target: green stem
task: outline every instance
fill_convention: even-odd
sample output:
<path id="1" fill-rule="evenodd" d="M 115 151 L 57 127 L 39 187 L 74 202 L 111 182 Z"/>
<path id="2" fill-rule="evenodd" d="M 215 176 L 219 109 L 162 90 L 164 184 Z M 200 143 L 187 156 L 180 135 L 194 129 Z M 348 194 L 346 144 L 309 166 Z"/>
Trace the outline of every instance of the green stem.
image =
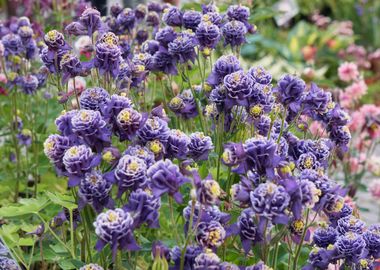
<path id="1" fill-rule="evenodd" d="M 74 229 L 73 212 L 70 208 L 69 212 L 70 218 L 70 231 L 71 247 L 71 252 L 72 256 L 75 260 L 76 257 L 75 252 L 75 244 Z"/>
<path id="2" fill-rule="evenodd" d="M 171 219 L 171 222 L 173 227 L 174 233 L 178 244 L 180 242 L 180 238 L 178 234 L 177 228 L 174 216 L 173 201 L 172 197 L 170 196 L 168 196 L 169 203 L 169 207 Z"/>
<path id="3" fill-rule="evenodd" d="M 195 207 L 196 201 L 194 200 L 192 200 L 192 205 L 188 228 L 188 233 L 186 239 L 185 244 L 183 248 L 181 253 L 180 266 L 180 270 L 184 270 L 185 256 L 187 247 L 192 235 L 193 229 L 192 229 L 194 213 L 195 211 Z"/>
<path id="4" fill-rule="evenodd" d="M 293 266 L 293 270 L 297 270 L 297 266 L 299 257 L 302 247 L 306 233 L 308 229 L 308 225 L 309 213 L 310 210 L 308 208 L 306 211 L 306 221 L 305 225 L 301 238 L 300 242 L 298 246 L 295 254 Z"/>

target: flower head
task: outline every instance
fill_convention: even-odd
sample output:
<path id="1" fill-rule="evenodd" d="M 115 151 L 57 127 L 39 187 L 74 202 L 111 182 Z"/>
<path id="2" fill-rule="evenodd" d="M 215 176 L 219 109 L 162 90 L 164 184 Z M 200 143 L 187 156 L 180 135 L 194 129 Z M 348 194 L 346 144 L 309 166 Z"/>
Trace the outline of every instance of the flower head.
<path id="1" fill-rule="evenodd" d="M 204 247 L 209 248 L 214 248 L 218 247 L 223 243 L 226 236 L 226 232 L 222 225 L 219 222 L 215 221 L 210 221 L 212 222 L 200 222 L 197 228 L 196 237 L 196 241 L 201 245 Z"/>
<path id="2" fill-rule="evenodd" d="M 200 23 L 202 18 L 202 14 L 200 12 L 192 10 L 188 10 L 190 11 L 185 11 L 183 14 L 183 25 L 186 29 L 190 29 L 194 32 L 196 31 L 198 26 Z"/>
<path id="3" fill-rule="evenodd" d="M 117 129 L 118 130 L 115 130 L 116 135 L 118 135 L 120 139 L 120 141 L 123 141 L 127 139 L 130 140 L 135 136 L 137 131 L 141 128 L 144 123 L 145 119 L 146 119 L 142 114 L 131 108 L 126 108 L 119 112 L 116 119 Z"/>
<path id="4" fill-rule="evenodd" d="M 173 6 L 170 7 L 165 9 L 164 8 L 162 20 L 163 18 L 163 20 L 167 25 L 175 27 L 176 26 L 182 26 L 182 18 L 183 14 L 182 13 L 177 7 Z"/>
<path id="5" fill-rule="evenodd" d="M 195 160 L 206 160 L 210 151 L 214 148 L 211 138 L 209 136 L 205 136 L 202 132 L 196 132 L 191 134 L 190 135 L 190 143 L 188 144 L 188 148 L 189 150 L 188 155 Z"/>
<path id="6" fill-rule="evenodd" d="M 247 33 L 247 29 L 244 23 L 241 22 L 236 20 L 232 20 L 234 21 L 228 22 L 221 29 L 223 34 L 224 40 L 224 44 L 227 45 L 231 45 L 231 47 L 236 47 L 241 45 L 246 42 L 245 36 Z"/>
<path id="7" fill-rule="evenodd" d="M 217 85 L 223 82 L 225 76 L 241 69 L 239 60 L 233 55 L 226 55 L 228 56 L 223 55 L 216 61 L 208 78 L 207 81 L 210 85 Z"/>
<path id="8" fill-rule="evenodd" d="M 220 30 L 218 26 L 210 22 L 201 22 L 198 26 L 195 31 L 196 37 L 200 46 L 200 48 L 203 52 L 205 56 L 207 56 L 211 53 L 206 53 L 208 49 L 209 50 L 214 49 L 220 40 L 221 34 Z"/>
<path id="9" fill-rule="evenodd" d="M 154 140 L 158 140 L 162 142 L 166 142 L 168 138 L 169 134 L 169 130 L 167 122 L 158 117 L 154 116 L 146 120 L 145 124 L 142 127 L 137 133 L 138 138 L 144 143 Z"/>

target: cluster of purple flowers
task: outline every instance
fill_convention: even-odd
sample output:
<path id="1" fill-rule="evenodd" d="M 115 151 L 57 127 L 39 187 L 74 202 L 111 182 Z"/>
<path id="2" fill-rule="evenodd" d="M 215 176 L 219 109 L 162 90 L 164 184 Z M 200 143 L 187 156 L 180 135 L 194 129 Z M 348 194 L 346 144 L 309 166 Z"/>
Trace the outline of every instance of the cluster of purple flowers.
<path id="1" fill-rule="evenodd" d="M 252 67 L 246 72 L 235 55 L 225 55 L 216 60 L 208 77 L 198 87 L 189 83 L 188 67 L 194 67 L 201 53 L 206 61 L 221 40 L 235 50 L 244 43 L 246 34 L 255 32 L 255 27 L 249 24 L 249 9 L 240 5 L 230 6 L 225 15 L 219 14 L 213 4 L 203 6 L 201 11 L 183 11 L 174 6 L 151 3 L 145 6 L 141 4 L 134 9 L 113 6 L 109 17 L 103 20 L 95 9 L 86 9 L 79 20 L 68 25 L 65 31 L 71 35 L 89 35 L 93 40 L 93 60 L 83 63 L 74 54 L 61 33 L 54 30 L 47 33 L 44 39 L 46 46 L 41 52 L 43 61 L 51 73 L 61 75 L 62 80 L 99 73 L 104 81 L 103 88 L 97 85 L 78 94 L 78 108 L 63 112 L 56 120 L 58 134 L 50 135 L 45 142 L 44 151 L 60 176 L 68 177 L 69 186 L 78 186 L 79 211 L 89 204 L 99 214 L 93 226 L 99 239 L 96 248 L 100 251 L 108 243 L 115 257 L 117 249 L 136 250 L 140 248 L 134 234 L 142 227 L 158 228 L 162 200 L 172 202 L 172 198 L 179 204 L 189 200 L 183 211 L 184 233 L 192 241 L 170 248 L 159 242 L 153 245 L 152 253 L 154 260 L 165 261 L 173 269 L 269 269 L 262 261 L 250 266 L 239 266 L 223 261 L 216 255 L 220 247 L 227 243 L 227 238 L 239 236 L 243 252 L 249 254 L 255 245 L 264 245 L 272 240 L 273 232 L 281 227 L 289 229 L 288 237 L 298 245 L 311 239 L 310 226 L 305 215 L 311 212 L 329 217 L 330 225 L 315 232 L 313 239 L 317 251 L 310 254 L 308 269 L 322 269 L 330 263 L 343 262 L 350 265 L 370 266 L 379 255 L 378 227 L 365 228 L 363 223 L 351 215 L 349 207 L 342 199 L 346 192 L 326 175 L 329 163 L 335 153 L 343 154 L 351 138 L 347 128 L 349 117 L 332 99 L 331 95 L 314 84 L 308 87 L 302 79 L 292 75 L 285 75 L 273 87 L 271 74 L 261 67 Z M 148 111 L 143 111 L 148 105 L 133 99 L 145 89 L 151 74 L 160 79 L 180 73 L 189 87 L 180 91 L 169 89 L 170 99 Z M 320 121 L 330 135 L 329 139 L 315 140 L 297 136 L 300 132 L 305 132 L 309 121 Z M 178 116 L 184 119 L 198 119 L 204 132 L 193 130 L 194 123 L 188 123 L 186 131 L 172 119 Z M 198 164 L 210 171 L 210 175 L 202 179 Z M 237 214 L 233 217 L 220 209 L 235 209 Z M 165 112 L 164 107 L 173 112 L 170 118 Z M 117 188 L 117 195 L 113 198 L 113 187 Z M 210 168 L 215 162 L 218 170 Z M 231 192 L 228 196 L 221 188 Z"/>

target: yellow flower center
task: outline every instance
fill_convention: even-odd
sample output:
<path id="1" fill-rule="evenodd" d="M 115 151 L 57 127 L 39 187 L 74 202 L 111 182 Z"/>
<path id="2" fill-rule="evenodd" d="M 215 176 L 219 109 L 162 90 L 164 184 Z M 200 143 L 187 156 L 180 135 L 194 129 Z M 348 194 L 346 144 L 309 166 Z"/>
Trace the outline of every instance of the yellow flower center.
<path id="1" fill-rule="evenodd" d="M 215 230 L 213 232 L 212 230 L 209 234 L 209 240 L 210 240 L 212 244 L 216 245 L 219 241 L 221 237 L 221 235 L 219 231 Z"/>
<path id="2" fill-rule="evenodd" d="M 72 147 L 68 150 L 70 155 L 73 156 L 77 155 L 78 153 L 78 148 L 76 147 Z"/>
<path id="3" fill-rule="evenodd" d="M 211 194 L 217 197 L 219 197 L 221 193 L 220 187 L 218 183 L 217 182 L 213 182 L 210 187 Z"/>
<path id="4" fill-rule="evenodd" d="M 44 147 L 45 151 L 49 151 L 53 150 L 55 143 L 53 140 L 47 140 L 46 142 L 45 140 Z"/>
<path id="5" fill-rule="evenodd" d="M 98 181 L 98 178 L 96 176 L 92 175 L 90 178 L 90 182 L 92 185 L 96 185 Z"/>
<path id="6" fill-rule="evenodd" d="M 108 215 L 108 221 L 113 222 L 115 222 L 118 218 L 118 216 L 115 212 L 111 211 Z"/>
<path id="7" fill-rule="evenodd" d="M 260 105 L 256 105 L 250 108 L 250 114 L 255 117 L 257 117 L 261 115 L 262 111 L 263 111 L 261 106 Z"/>
<path id="8" fill-rule="evenodd" d="M 81 112 L 81 113 L 80 117 L 82 121 L 88 121 L 89 119 L 89 114 L 86 112 Z"/>
<path id="9" fill-rule="evenodd" d="M 303 231 L 304 227 L 304 222 L 301 220 L 295 220 L 292 225 L 294 230 L 296 231 L 294 232 L 301 233 Z"/>
<path id="10" fill-rule="evenodd" d="M 161 145 L 158 141 L 154 141 L 150 143 L 149 148 L 154 154 L 156 154 L 160 153 L 162 149 Z"/>
<path id="11" fill-rule="evenodd" d="M 305 168 L 310 169 L 313 167 L 313 159 L 311 157 L 307 157 L 304 162 L 304 164 L 303 164 Z"/>
<path id="12" fill-rule="evenodd" d="M 128 166 L 128 170 L 135 171 L 137 171 L 139 169 L 139 165 L 136 161 L 132 161 Z"/>
<path id="13" fill-rule="evenodd" d="M 119 119 L 125 122 L 129 122 L 131 119 L 131 115 L 129 111 L 123 110 L 125 111 L 120 112 Z"/>
<path id="14" fill-rule="evenodd" d="M 58 34 L 59 33 L 55 30 L 53 30 L 49 31 L 46 35 L 48 40 L 55 40 L 57 38 Z"/>
<path id="15" fill-rule="evenodd" d="M 112 155 L 111 151 L 107 151 L 102 155 L 102 159 L 108 163 L 110 163 L 114 160 L 114 156 Z"/>
<path id="16" fill-rule="evenodd" d="M 170 104 L 170 105 L 175 106 L 177 106 L 181 104 L 183 100 L 182 99 L 178 97 L 175 97 L 171 99 Z"/>

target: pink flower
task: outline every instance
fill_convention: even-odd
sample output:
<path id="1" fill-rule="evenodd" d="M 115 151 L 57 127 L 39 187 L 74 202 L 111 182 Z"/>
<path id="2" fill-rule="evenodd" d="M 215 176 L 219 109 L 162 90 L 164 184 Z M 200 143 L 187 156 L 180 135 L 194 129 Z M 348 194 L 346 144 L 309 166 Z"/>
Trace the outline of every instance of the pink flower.
<path id="1" fill-rule="evenodd" d="M 358 100 L 365 94 L 366 94 L 368 88 L 364 80 L 360 80 L 360 81 L 355 82 L 351 85 L 347 87 L 346 86 L 345 93 L 349 95 L 350 95 L 353 100 Z"/>
<path id="2" fill-rule="evenodd" d="M 359 73 L 358 68 L 356 64 L 351 62 L 345 62 L 339 66 L 338 71 L 339 78 L 343 81 L 351 81 L 356 79 L 359 75 Z"/>
<path id="3" fill-rule="evenodd" d="M 369 171 L 373 174 L 377 176 L 380 176 L 380 157 L 378 156 L 373 156 L 368 160 L 367 167 L 368 171 Z"/>
<path id="4" fill-rule="evenodd" d="M 309 129 L 311 134 L 315 136 L 322 137 L 326 137 L 327 135 L 325 128 L 318 122 L 316 121 L 314 121 L 310 124 Z"/>
<path id="5" fill-rule="evenodd" d="M 81 93 L 86 87 L 86 82 L 84 78 L 82 77 L 75 77 L 75 87 L 78 93 Z M 74 90 L 74 80 L 72 79 L 71 78 L 68 82 L 68 88 L 69 92 L 75 91 Z"/>
<path id="6" fill-rule="evenodd" d="M 380 179 L 379 179 L 372 181 L 368 188 L 369 191 L 374 198 L 379 199 L 380 199 Z"/>
<path id="7" fill-rule="evenodd" d="M 1 73 L 0 76 L 0 82 L 5 84 L 6 82 L 7 84 L 7 79 L 5 75 L 6 74 Z"/>

